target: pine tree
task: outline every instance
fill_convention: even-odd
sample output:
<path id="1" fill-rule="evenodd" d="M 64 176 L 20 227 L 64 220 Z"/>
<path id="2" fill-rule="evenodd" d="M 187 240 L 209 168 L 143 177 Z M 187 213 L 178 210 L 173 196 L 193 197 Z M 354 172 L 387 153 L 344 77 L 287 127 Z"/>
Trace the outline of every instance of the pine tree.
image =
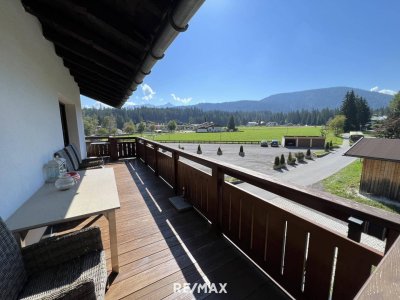
<path id="1" fill-rule="evenodd" d="M 347 132 L 351 130 L 357 130 L 358 121 L 357 120 L 357 112 L 356 97 L 353 90 L 351 91 L 346 93 L 346 95 L 342 103 L 341 109 L 341 112 L 346 118 L 344 126 L 344 131 Z"/>
<path id="2" fill-rule="evenodd" d="M 394 97 L 392 101 L 390 102 L 389 107 L 390 111 L 389 112 L 389 116 L 387 120 L 385 120 L 381 128 L 379 128 L 379 135 L 386 138 L 394 138 L 399 139 L 400 137 L 400 92 L 394 96 Z"/>
<path id="3" fill-rule="evenodd" d="M 223 154 L 221 148 L 219 147 L 217 151 L 217 155 L 222 155 Z"/>
<path id="4" fill-rule="evenodd" d="M 280 160 L 278 156 L 275 157 L 274 166 L 278 167 L 280 164 Z"/>
<path id="5" fill-rule="evenodd" d="M 234 118 L 232 114 L 227 125 L 228 130 L 236 131 L 235 130 L 236 128 Z"/>
<path id="6" fill-rule="evenodd" d="M 360 97 L 356 97 L 356 101 L 357 115 L 358 128 L 356 128 L 361 130 L 370 120 L 371 116 L 371 110 L 367 102 L 364 98 Z"/>
<path id="7" fill-rule="evenodd" d="M 198 145 L 197 154 L 202 154 L 202 152 L 200 144 Z"/>
<path id="8" fill-rule="evenodd" d="M 280 159 L 280 163 L 282 166 L 285 165 L 285 159 L 284 154 L 282 154 Z"/>

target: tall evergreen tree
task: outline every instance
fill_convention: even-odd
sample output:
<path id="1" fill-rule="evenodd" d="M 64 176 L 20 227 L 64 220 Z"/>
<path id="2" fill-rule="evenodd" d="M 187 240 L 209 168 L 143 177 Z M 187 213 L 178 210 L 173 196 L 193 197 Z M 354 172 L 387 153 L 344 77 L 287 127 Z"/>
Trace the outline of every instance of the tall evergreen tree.
<path id="1" fill-rule="evenodd" d="M 400 139 L 400 92 L 398 92 L 394 97 L 390 104 L 389 105 L 390 110 L 389 115 L 387 119 L 383 124 L 383 125 L 380 129 L 379 127 L 379 131 L 380 136 L 387 138 L 393 138 Z"/>
<path id="2" fill-rule="evenodd" d="M 357 118 L 358 125 L 361 130 L 370 120 L 371 116 L 371 110 L 367 102 L 364 98 L 360 97 L 356 97 Z"/>
<path id="3" fill-rule="evenodd" d="M 341 114 L 343 114 L 346 118 L 344 126 L 344 130 L 345 132 L 358 129 L 357 127 L 358 123 L 357 118 L 357 112 L 356 97 L 353 90 L 351 91 L 346 93 L 346 95 L 342 103 L 341 110 Z"/>
<path id="4" fill-rule="evenodd" d="M 227 125 L 228 130 L 233 130 L 233 132 L 236 128 L 234 118 L 232 114 Z"/>

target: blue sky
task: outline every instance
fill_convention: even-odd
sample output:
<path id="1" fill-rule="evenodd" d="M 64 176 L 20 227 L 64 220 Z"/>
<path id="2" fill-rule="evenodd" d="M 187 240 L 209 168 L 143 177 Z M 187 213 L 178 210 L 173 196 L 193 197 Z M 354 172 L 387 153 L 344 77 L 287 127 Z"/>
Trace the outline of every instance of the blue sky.
<path id="1" fill-rule="evenodd" d="M 157 63 L 150 74 L 127 102 L 133 104 L 145 104 L 158 105 L 170 102 L 176 105 L 241 100 L 257 100 L 276 93 L 335 86 L 348 86 L 387 93 L 400 90 L 400 63 L 398 31 L 400 27 L 400 1 L 396 0 L 267 0 L 207 0 L 191 21 L 188 30 L 180 35 L 165 53 L 165 58 Z M 90 106 L 97 103 L 82 96 L 82 105 Z"/>

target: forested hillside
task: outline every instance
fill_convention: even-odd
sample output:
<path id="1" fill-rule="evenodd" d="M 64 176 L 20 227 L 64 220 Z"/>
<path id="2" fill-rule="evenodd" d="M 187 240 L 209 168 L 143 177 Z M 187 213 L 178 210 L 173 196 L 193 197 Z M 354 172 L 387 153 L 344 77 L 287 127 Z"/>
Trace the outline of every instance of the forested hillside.
<path id="1" fill-rule="evenodd" d="M 273 113 L 268 111 L 250 112 L 242 112 L 204 111 L 198 108 L 160 108 L 140 107 L 135 109 L 89 108 L 84 108 L 83 113 L 84 117 L 97 119 L 98 124 L 103 125 L 105 116 L 114 116 L 117 128 L 123 128 L 124 123 L 131 121 L 138 123 L 142 121 L 160 123 L 166 123 L 171 120 L 175 120 L 179 123 L 187 123 L 196 124 L 207 121 L 211 121 L 222 126 L 226 126 L 232 114 L 237 125 L 244 125 L 251 121 L 277 122 L 279 124 L 291 123 L 296 124 L 319 125 L 324 124 L 338 112 L 332 109 L 325 109 L 308 111 L 304 110 L 285 113 Z"/>

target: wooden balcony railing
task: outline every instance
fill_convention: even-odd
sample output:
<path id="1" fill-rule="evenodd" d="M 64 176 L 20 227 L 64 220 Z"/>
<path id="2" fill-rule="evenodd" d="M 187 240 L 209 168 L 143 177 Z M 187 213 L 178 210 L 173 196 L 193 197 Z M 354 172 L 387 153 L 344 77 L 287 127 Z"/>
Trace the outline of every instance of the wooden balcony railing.
<path id="1" fill-rule="evenodd" d="M 351 216 L 386 228 L 387 240 L 387 251 L 400 234 L 400 218 L 396 215 L 349 201 L 344 199 L 281 182 L 266 175 L 198 155 L 192 154 L 141 138 L 136 138 L 136 156 L 153 169 L 156 175 L 161 177 L 172 186 L 177 194 L 185 193 L 186 199 L 211 222 L 212 226 L 226 236 L 261 268 L 271 276 L 294 297 L 300 299 L 353 299 L 371 275 L 371 270 L 380 263 L 384 254 L 352 240 L 331 230 L 283 209 L 225 181 L 223 176 L 228 175 L 336 218 L 345 221 Z M 206 172 L 194 167 L 192 162 L 208 168 L 211 172 Z"/>
<path id="2" fill-rule="evenodd" d="M 185 198 L 205 217 L 209 220 L 213 227 L 227 237 L 260 267 L 292 295 L 298 299 L 352 299 L 357 295 L 358 299 L 366 299 L 377 290 L 383 295 L 389 295 L 393 298 L 400 298 L 400 287 L 394 283 L 400 280 L 398 265 L 400 258 L 400 216 L 334 196 L 279 181 L 266 175 L 236 166 L 180 150 L 155 142 L 141 138 L 131 138 L 127 147 L 121 139 L 107 139 L 109 155 L 115 159 L 122 157 L 135 156 L 151 167 L 156 175 L 161 177 L 174 189 L 176 194 L 185 194 Z M 385 228 L 386 236 L 386 255 L 336 232 L 277 206 L 235 186 L 225 181 L 225 174 L 343 221 L 347 222 L 350 217 L 357 218 L 372 225 Z M 390 292 L 385 294 L 379 286 L 386 286 L 390 284 Z M 209 172 L 195 168 L 196 164 Z M 371 277 L 371 270 L 378 266 L 375 272 Z"/>
<path id="3" fill-rule="evenodd" d="M 125 137 L 121 136 L 117 137 L 110 137 L 99 136 L 95 137 L 86 137 L 87 145 L 87 157 L 109 157 L 113 160 L 118 160 L 116 159 L 123 158 L 134 157 L 136 154 L 136 137 Z"/>

